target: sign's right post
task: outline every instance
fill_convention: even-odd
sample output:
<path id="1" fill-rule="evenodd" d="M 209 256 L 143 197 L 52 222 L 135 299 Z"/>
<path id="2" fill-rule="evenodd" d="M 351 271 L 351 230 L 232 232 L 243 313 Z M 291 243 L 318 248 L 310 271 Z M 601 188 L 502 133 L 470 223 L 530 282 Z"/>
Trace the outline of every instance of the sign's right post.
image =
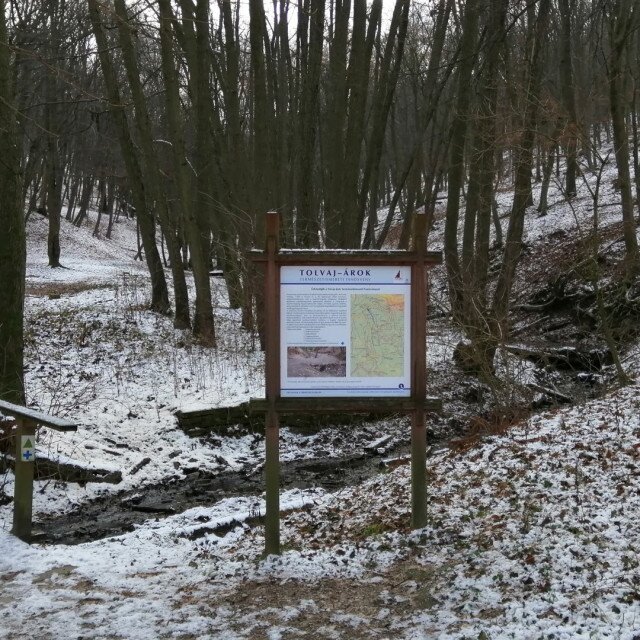
<path id="1" fill-rule="evenodd" d="M 415 213 L 413 219 L 413 249 L 416 255 L 416 259 L 412 266 L 411 291 L 411 336 L 412 380 L 411 385 L 414 404 L 412 414 L 411 446 L 412 508 L 412 529 L 424 528 L 427 523 L 426 469 L 426 431 L 424 411 L 426 396 L 426 283 L 425 267 L 426 247 L 426 226 L 427 216 L 422 213 Z"/>

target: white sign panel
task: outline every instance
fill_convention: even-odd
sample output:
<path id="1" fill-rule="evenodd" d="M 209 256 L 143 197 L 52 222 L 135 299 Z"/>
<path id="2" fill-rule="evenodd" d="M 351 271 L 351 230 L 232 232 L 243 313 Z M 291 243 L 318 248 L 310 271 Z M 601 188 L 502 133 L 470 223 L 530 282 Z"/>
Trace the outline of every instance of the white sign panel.
<path id="1" fill-rule="evenodd" d="M 280 341 L 281 397 L 410 397 L 410 307 L 411 268 L 404 266 L 382 266 L 356 267 L 315 265 L 311 266 L 283 266 L 280 271 L 281 291 L 281 337 Z"/>

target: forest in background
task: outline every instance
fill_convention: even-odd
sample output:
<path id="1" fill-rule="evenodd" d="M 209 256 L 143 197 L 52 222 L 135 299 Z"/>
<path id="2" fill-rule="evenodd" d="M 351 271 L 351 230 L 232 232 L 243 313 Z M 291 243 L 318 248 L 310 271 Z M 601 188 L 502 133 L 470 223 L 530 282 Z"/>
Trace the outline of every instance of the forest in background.
<path id="1" fill-rule="evenodd" d="M 283 218 L 283 245 L 293 247 L 407 247 L 411 212 L 422 207 L 432 220 L 441 194 L 446 192 L 444 250 L 451 313 L 470 341 L 464 358 L 469 368 L 490 377 L 496 348 L 508 337 L 510 297 L 521 252 L 524 213 L 545 215 L 550 181 L 560 184 L 568 202 L 586 175 L 600 176 L 606 163 L 616 160 L 625 258 L 621 287 L 631 284 L 640 266 L 636 234 L 637 200 L 640 172 L 637 113 L 640 48 L 640 7 L 631 0 L 438 0 L 434 2 L 343 0 L 262 1 L 126 0 L 4 0 L 0 81 L 3 172 L 0 198 L 16 211 L 48 216 L 48 262 L 55 268 L 64 260 L 59 239 L 61 215 L 81 225 L 91 205 L 103 216 L 136 215 L 141 251 L 151 276 L 151 309 L 173 315 L 176 328 L 190 328 L 204 345 L 216 346 L 209 274 L 214 262 L 224 270 L 232 308 L 242 308 L 245 329 L 261 328 L 259 288 L 243 257 L 249 247 L 262 244 L 264 212 L 277 209 Z M 12 256 L 19 269 L 24 233 L 19 219 L 3 208 L 8 233 L 0 243 L 0 256 Z M 498 212 L 496 193 L 509 188 L 514 194 L 509 212 Z M 193 271 L 196 302 L 191 312 L 184 271 Z M 614 159 L 599 155 L 605 141 L 613 141 Z M 532 182 L 541 182 L 539 202 L 532 202 Z M 19 289 L 4 313 L 21 304 Z M 598 234 L 596 187 L 593 234 Z M 166 285 L 165 266 L 170 267 L 171 289 Z"/>

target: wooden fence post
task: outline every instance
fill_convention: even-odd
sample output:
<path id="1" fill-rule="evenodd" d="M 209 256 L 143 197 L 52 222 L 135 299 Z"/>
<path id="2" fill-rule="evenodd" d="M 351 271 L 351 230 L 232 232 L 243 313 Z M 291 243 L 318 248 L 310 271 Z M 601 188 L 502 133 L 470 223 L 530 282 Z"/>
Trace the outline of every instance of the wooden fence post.
<path id="1" fill-rule="evenodd" d="M 13 523 L 12 533 L 23 540 L 29 541 L 32 530 L 32 513 L 35 455 L 35 439 L 35 423 L 27 419 L 17 418 L 17 423 L 15 447 L 15 481 Z"/>
<path id="2" fill-rule="evenodd" d="M 279 267 L 276 261 L 279 248 L 279 215 L 275 212 L 268 212 L 266 220 L 266 244 L 265 251 L 267 260 L 265 272 L 265 385 L 267 408 L 265 416 L 265 479 L 266 501 L 265 526 L 265 554 L 280 554 L 280 530 L 279 504 L 280 476 L 279 453 L 279 418 L 276 408 L 276 401 L 280 393 L 280 278 Z"/>
<path id="3" fill-rule="evenodd" d="M 415 213 L 413 220 L 413 247 L 416 254 L 416 260 L 412 266 L 412 319 L 412 354 L 413 370 L 412 393 L 415 404 L 412 414 L 411 447 L 412 509 L 412 518 L 411 525 L 413 529 L 423 528 L 427 523 L 426 472 L 426 429 L 424 417 L 424 407 L 426 396 L 426 288 L 425 267 L 426 245 L 426 214 Z"/>

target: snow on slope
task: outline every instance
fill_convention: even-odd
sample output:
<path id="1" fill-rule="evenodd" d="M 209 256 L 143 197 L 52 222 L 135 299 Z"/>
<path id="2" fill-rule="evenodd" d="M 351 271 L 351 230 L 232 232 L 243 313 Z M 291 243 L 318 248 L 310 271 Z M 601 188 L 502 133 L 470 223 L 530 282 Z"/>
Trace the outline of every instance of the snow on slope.
<path id="1" fill-rule="evenodd" d="M 289 492 L 283 496 L 283 509 L 294 509 L 283 521 L 283 557 L 262 559 L 262 529 L 239 524 L 223 537 L 212 533 L 194 536 L 194 531 L 262 511 L 265 505 L 250 499 L 228 500 L 209 509 L 199 508 L 159 522 L 151 522 L 124 536 L 74 547 L 30 547 L 4 533 L 0 534 L 0 574 L 3 582 L 2 623 L 12 638 L 57 638 L 65 636 L 94 638 L 365 638 L 616 638 L 631 640 L 640 634 L 640 529 L 637 516 L 640 505 L 640 479 L 637 470 L 640 435 L 638 384 L 586 405 L 537 416 L 505 435 L 497 435 L 465 450 L 444 450 L 430 458 L 430 524 L 420 532 L 408 533 L 409 470 L 405 467 L 335 494 Z"/>
<path id="2" fill-rule="evenodd" d="M 27 265 L 27 281 L 31 284 L 74 282 L 90 282 L 94 284 L 109 282 L 116 284 L 125 272 L 147 275 L 144 263 L 134 260 L 137 250 L 136 230 L 135 221 L 122 218 L 119 222 L 113 225 L 112 237 L 109 241 L 102 237 L 97 238 L 92 235 L 94 223 L 91 219 L 95 214 L 90 213 L 90 219 L 78 228 L 62 219 L 60 236 L 61 250 L 60 263 L 66 268 L 52 270 L 48 265 L 47 247 L 48 219 L 33 213 L 28 220 Z M 104 217 L 103 226 L 107 224 Z"/>
<path id="3" fill-rule="evenodd" d="M 261 497 L 231 499 L 158 521 L 150 520 L 126 535 L 71 547 L 28 546 L 9 535 L 10 507 L 0 507 L 0 628 L 10 638 L 301 638 L 617 638 L 631 640 L 640 637 L 640 549 L 638 456 L 640 451 L 638 383 L 593 402 L 532 417 L 507 433 L 436 452 L 429 460 L 430 523 L 423 531 L 409 532 L 409 471 L 406 466 L 335 494 L 292 491 L 282 495 L 283 509 L 293 510 L 283 519 L 283 557 L 262 559 L 262 530 L 250 522 L 265 509 Z M 219 290 L 217 314 L 224 342 L 216 354 L 207 353 L 171 328 L 170 320 L 143 311 L 146 275 L 130 252 L 107 255 L 101 243 L 78 232 L 75 244 L 85 248 L 79 259 L 63 244 L 62 262 L 73 270 L 47 271 L 42 245 L 43 221 L 33 222 L 41 227 L 38 247 L 30 246 L 29 284 L 96 282 L 103 288 L 63 292 L 60 299 L 31 295 L 26 302 L 31 334 L 28 350 L 30 400 L 83 420 L 78 434 L 57 436 L 43 432 L 40 446 L 100 466 L 112 465 L 125 471 L 124 487 L 133 487 L 178 473 L 170 459 L 216 471 L 220 453 L 232 468 L 260 462 L 262 445 L 250 436 L 224 440 L 216 452 L 176 430 L 171 411 L 177 407 L 224 401 L 229 392 L 239 399 L 262 393 L 261 363 Z M 114 487 L 38 486 L 35 512 L 58 511 Z M 529 239 L 573 222 L 567 208 L 555 207 L 546 219 L 527 216 Z M 306 455 L 308 442 L 284 429 L 284 456 Z M 147 453 L 154 459 L 138 476 L 126 474 Z M 626 365 L 637 374 L 639 363 L 635 356 Z M 127 445 L 114 456 L 111 441 Z M 588 196 L 583 195 L 584 215 L 588 217 Z M 448 357 L 444 342 L 438 356 Z"/>
<path id="4" fill-rule="evenodd" d="M 50 413 L 79 421 L 78 433 L 61 434 L 42 428 L 38 435 L 37 452 L 53 459 L 72 460 L 86 467 L 123 472 L 121 484 L 90 483 L 84 486 L 44 481 L 36 484 L 47 489 L 34 492 L 34 516 L 68 510 L 83 501 L 105 494 L 184 477 L 189 470 L 198 469 L 206 473 L 261 469 L 264 447 L 259 437 L 244 433 L 234 437 L 218 438 L 215 445 L 187 436 L 178 428 L 174 411 L 231 405 L 264 395 L 263 358 L 255 339 L 240 327 L 240 312 L 229 308 L 221 280 L 213 279 L 218 346 L 215 350 L 202 348 L 188 332 L 174 330 L 171 318 L 146 311 L 149 291 L 148 277 L 141 263 L 133 260 L 136 243 L 135 222 L 127 219 L 114 226 L 113 240 L 92 238 L 93 223 L 78 229 L 63 221 L 61 262 L 66 268 L 53 270 L 47 266 L 46 245 L 47 220 L 35 216 L 29 222 L 26 316 L 26 378 L 28 403 Z M 327 452 L 322 434 L 303 435 L 285 428 L 282 432 L 282 461 L 298 460 L 319 455 L 340 456 L 354 454 L 351 433 Z M 407 439 L 405 427 L 396 420 L 388 426 L 397 439 Z M 11 521 L 10 508 L 0 508 L 0 527 L 9 530 Z M 13 476 L 6 477 L 4 492 L 13 495 Z M 145 459 L 151 459 L 140 473 L 135 468 Z M 370 427 L 353 427 L 361 434 L 371 431 Z M 374 437 L 364 437 L 361 448 Z M 194 285 L 188 275 L 192 298 Z"/>

